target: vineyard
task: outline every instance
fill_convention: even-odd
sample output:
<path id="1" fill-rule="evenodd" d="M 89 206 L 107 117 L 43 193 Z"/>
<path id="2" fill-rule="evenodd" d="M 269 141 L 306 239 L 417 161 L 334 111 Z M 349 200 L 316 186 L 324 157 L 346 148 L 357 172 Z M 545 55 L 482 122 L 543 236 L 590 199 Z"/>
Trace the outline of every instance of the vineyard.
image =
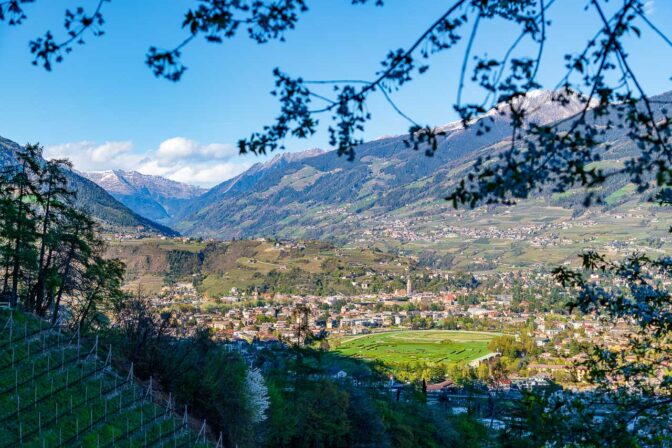
<path id="1" fill-rule="evenodd" d="M 0 313 L 0 448 L 19 446 L 48 448 L 59 447 L 207 447 L 204 422 L 200 431 L 194 431 L 187 425 L 189 418 L 186 411 L 179 412 L 171 397 L 159 400 L 155 395 L 151 380 L 143 387 L 134 380 L 132 366 L 128 374 L 120 374 L 111 367 L 112 348 L 99 345 L 98 339 L 84 341 L 78 334 L 66 334 L 42 321 L 26 314 L 1 308 Z"/>

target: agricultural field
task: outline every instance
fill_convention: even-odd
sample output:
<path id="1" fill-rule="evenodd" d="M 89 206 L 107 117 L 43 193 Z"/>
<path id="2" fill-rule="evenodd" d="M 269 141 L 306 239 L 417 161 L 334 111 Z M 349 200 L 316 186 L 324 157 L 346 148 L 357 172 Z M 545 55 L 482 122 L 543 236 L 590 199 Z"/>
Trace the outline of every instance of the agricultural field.
<path id="1" fill-rule="evenodd" d="M 157 446 L 208 447 L 208 443 L 188 426 L 174 411 L 175 407 L 172 403 L 162 403 L 154 396 L 151 384 L 140 386 L 132 375 L 119 373 L 113 369 L 108 351 L 98 346 L 96 340 L 81 340 L 77 336 L 64 334 L 47 323 L 22 313 L 0 309 L 0 447 L 21 446 L 41 448 L 64 447 L 139 447 Z"/>
<path id="2" fill-rule="evenodd" d="M 490 340 L 499 334 L 493 333 L 461 331 L 437 330 L 418 330 L 416 331 L 396 331 L 349 337 L 342 339 L 335 349 L 339 354 L 370 360 L 375 360 L 392 365 L 402 363 L 422 362 L 435 364 L 452 365 L 466 363 L 489 354 L 487 346 Z"/>
<path id="3" fill-rule="evenodd" d="M 417 211 L 404 214 L 402 209 L 393 217 L 407 223 L 407 229 L 419 236 L 411 241 L 399 241 L 379 237 L 376 246 L 385 252 L 395 248 L 407 255 L 430 252 L 449 260 L 442 268 L 468 272 L 508 272 L 519 269 L 564 264 L 578 265 L 581 261 L 577 255 L 585 250 L 595 250 L 615 259 L 637 252 L 657 257 L 672 250 L 672 240 L 668 232 L 672 209 L 632 199 L 633 187 L 626 185 L 604 198 L 609 207 L 602 209 L 566 208 L 537 199 L 525 201 L 513 207 L 497 207 L 487 210 L 481 208 L 467 211 L 455 211 L 434 203 L 426 205 L 421 215 Z M 556 202 L 573 196 L 573 191 L 554 195 Z M 451 232 L 445 231 L 450 226 Z"/>
<path id="4" fill-rule="evenodd" d="M 133 291 L 139 288 L 146 293 L 159 293 L 162 287 L 171 282 L 193 282 L 206 299 L 215 299 L 230 294 L 234 288 L 239 291 L 249 291 L 253 290 L 303 294 L 336 293 L 350 294 L 364 292 L 358 287 L 351 282 L 372 284 L 377 279 L 380 286 L 389 289 L 404 287 L 405 283 L 393 282 L 393 277 L 403 275 L 407 270 L 411 260 L 367 248 L 337 247 L 325 242 L 313 241 L 291 242 L 278 242 L 262 240 L 240 240 L 228 242 L 185 242 L 177 240 L 148 239 L 114 242 L 108 245 L 107 256 L 121 259 L 127 266 L 126 288 Z"/>

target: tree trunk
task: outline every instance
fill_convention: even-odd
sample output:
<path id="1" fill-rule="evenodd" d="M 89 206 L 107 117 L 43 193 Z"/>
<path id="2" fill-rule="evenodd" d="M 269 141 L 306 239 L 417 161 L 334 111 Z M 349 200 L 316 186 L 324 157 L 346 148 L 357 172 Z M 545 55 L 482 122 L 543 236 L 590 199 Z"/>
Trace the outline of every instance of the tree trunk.
<path id="1" fill-rule="evenodd" d="M 87 302 L 86 306 L 80 315 L 78 326 L 80 331 L 84 330 L 84 323 L 86 318 L 90 312 L 96 297 L 100 289 L 98 286 L 96 289 L 88 294 L 87 295 Z"/>
<path id="2" fill-rule="evenodd" d="M 22 222 L 22 215 L 24 211 L 23 203 L 25 195 L 25 186 L 22 184 L 19 190 L 18 202 L 19 206 L 18 208 L 17 223 L 14 252 L 13 260 L 12 281 L 12 291 L 10 300 L 10 304 L 13 308 L 18 304 L 18 286 L 20 267 L 20 254 L 21 244 Z"/>
<path id="3" fill-rule="evenodd" d="M 75 253 L 74 242 L 70 247 L 64 270 L 62 277 L 62 282 L 56 295 L 52 317 L 52 325 L 55 324 L 57 319 L 62 296 L 64 292 L 69 276 L 73 258 Z"/>
<path id="4" fill-rule="evenodd" d="M 51 266 L 53 258 L 53 248 L 49 248 L 48 254 L 46 256 L 46 260 L 42 269 L 46 272 L 44 273 L 41 288 L 41 299 L 36 307 L 39 310 L 39 314 L 42 316 L 46 315 L 53 301 L 53 293 L 47 296 L 46 291 L 46 273 Z"/>
<path id="5" fill-rule="evenodd" d="M 48 193 L 46 197 L 45 212 L 42 225 L 40 248 L 38 267 L 38 277 L 34 293 L 34 308 L 41 311 L 45 295 L 46 272 L 47 266 L 44 265 L 44 260 L 46 248 L 46 236 L 50 220 L 51 220 L 51 210 L 52 190 L 53 186 L 50 181 Z"/>

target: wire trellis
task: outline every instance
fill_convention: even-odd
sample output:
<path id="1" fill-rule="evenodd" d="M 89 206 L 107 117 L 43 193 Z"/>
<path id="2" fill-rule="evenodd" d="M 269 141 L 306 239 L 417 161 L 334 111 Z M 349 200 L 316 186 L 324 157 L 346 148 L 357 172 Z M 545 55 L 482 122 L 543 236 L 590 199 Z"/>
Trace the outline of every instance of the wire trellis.
<path id="1" fill-rule="evenodd" d="M 120 376 L 112 367 L 112 347 L 101 348 L 97 337 L 85 342 L 78 331 L 70 335 L 63 334 L 59 325 L 49 325 L 39 319 L 7 309 L 0 309 L 0 405 L 0 448 L 13 448 L 17 446 L 36 446 L 44 448 L 80 446 L 111 447 L 212 447 L 206 436 L 207 425 L 204 420 L 198 433 L 190 428 L 187 408 L 179 418 L 172 395 L 161 404 L 155 400 L 153 378 L 144 386 L 136 382 L 132 364 L 127 375 Z M 223 448 L 221 436 L 215 447 Z"/>

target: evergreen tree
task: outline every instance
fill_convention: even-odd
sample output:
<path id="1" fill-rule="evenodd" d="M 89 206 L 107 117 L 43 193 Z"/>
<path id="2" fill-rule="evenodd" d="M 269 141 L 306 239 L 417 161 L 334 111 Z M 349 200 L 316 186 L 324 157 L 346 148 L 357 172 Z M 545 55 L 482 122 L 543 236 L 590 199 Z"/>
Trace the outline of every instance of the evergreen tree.
<path id="1" fill-rule="evenodd" d="M 83 329 L 94 322 L 103 303 L 118 299 L 121 289 L 124 267 L 118 260 L 103 260 L 104 244 L 98 235 L 95 223 L 85 212 L 75 209 L 76 193 L 69 187 L 66 170 L 72 169 L 68 160 L 45 161 L 42 157 L 42 147 L 30 144 L 16 153 L 16 162 L 0 172 L 0 271 L 2 275 L 2 297 L 13 307 L 20 305 L 24 310 L 44 316 L 51 312 L 52 323 L 57 321 L 60 309 L 66 301 L 74 326 Z"/>
<path id="2" fill-rule="evenodd" d="M 10 289 L 10 304 L 15 307 L 18 302 L 22 276 L 29 282 L 37 261 L 37 254 L 35 246 L 36 236 L 35 202 L 39 194 L 34 179 L 41 172 L 38 160 L 41 154 L 41 148 L 36 145 L 27 145 L 22 151 L 17 154 L 18 162 L 16 169 L 12 175 L 10 184 L 12 188 L 11 201 L 11 208 L 7 225 L 7 236 L 12 245 L 9 256 L 11 261 L 5 274 L 3 289 L 6 293 L 9 286 Z"/>
<path id="3" fill-rule="evenodd" d="M 88 215 L 73 208 L 68 208 L 63 212 L 56 234 L 58 235 L 59 247 L 58 259 L 54 271 L 57 275 L 56 288 L 49 290 L 50 294 L 46 300 L 44 312 L 52 307 L 52 322 L 56 322 L 63 296 L 72 295 L 82 287 L 82 280 L 86 273 L 89 262 L 96 253 L 102 251 L 102 243 L 96 237 L 95 223 Z"/>
<path id="4" fill-rule="evenodd" d="M 12 173 L 10 168 L 6 168 L 0 175 L 0 260 L 3 272 L 3 278 L 2 293 L 3 301 L 10 301 L 9 294 L 9 279 L 12 256 L 12 234 L 11 230 L 15 219 L 16 211 L 14 207 L 13 194 Z"/>
<path id="5" fill-rule="evenodd" d="M 78 291 L 74 297 L 71 305 L 73 316 L 72 322 L 80 331 L 84 331 L 93 325 L 99 324 L 106 320 L 104 305 L 114 303 L 122 299 L 124 295 L 121 288 L 123 282 L 124 264 L 120 261 L 115 259 L 107 260 L 99 256 L 95 256 L 92 261 L 88 264 Z"/>
<path id="6" fill-rule="evenodd" d="M 39 255 L 37 268 L 38 272 L 37 280 L 28 297 L 28 306 L 42 313 L 45 311 L 45 301 L 47 293 L 48 279 L 53 278 L 56 271 L 53 266 L 54 254 L 58 244 L 60 233 L 57 226 L 58 219 L 64 210 L 68 208 L 66 201 L 74 197 L 74 193 L 68 189 L 67 179 L 63 170 L 72 166 L 67 160 L 53 160 L 46 163 L 39 180 L 41 189 L 39 204 L 42 210 L 39 234 Z"/>

